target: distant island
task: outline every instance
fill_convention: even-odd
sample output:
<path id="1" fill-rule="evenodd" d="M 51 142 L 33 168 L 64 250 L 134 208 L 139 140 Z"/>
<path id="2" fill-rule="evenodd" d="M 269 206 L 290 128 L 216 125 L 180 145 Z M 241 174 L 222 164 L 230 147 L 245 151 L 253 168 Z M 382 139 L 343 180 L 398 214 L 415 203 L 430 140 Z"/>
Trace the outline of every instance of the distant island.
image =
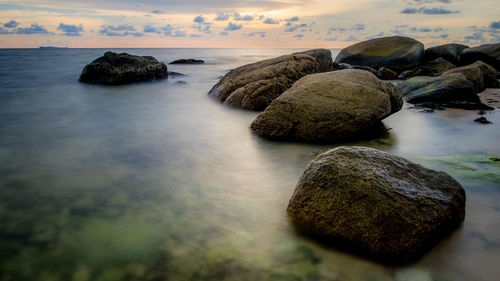
<path id="1" fill-rule="evenodd" d="M 41 46 L 38 48 L 43 49 L 66 49 L 69 47 L 64 47 L 48 46 Z"/>

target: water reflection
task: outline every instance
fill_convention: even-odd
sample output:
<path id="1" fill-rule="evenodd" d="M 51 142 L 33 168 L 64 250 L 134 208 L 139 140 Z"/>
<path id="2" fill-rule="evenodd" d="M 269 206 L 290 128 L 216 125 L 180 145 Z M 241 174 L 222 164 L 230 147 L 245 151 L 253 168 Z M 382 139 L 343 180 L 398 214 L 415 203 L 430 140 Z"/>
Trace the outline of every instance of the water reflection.
<path id="1" fill-rule="evenodd" d="M 199 50 L 199 58 L 210 62 L 204 66 L 180 66 L 169 70 L 185 73 L 187 85 L 177 86 L 173 80 L 114 87 L 93 86 L 77 83 L 76 79 L 83 65 L 101 54 L 103 50 L 68 50 L 48 51 L 42 55 L 33 50 L 11 51 L 7 63 L 0 65 L 2 95 L 0 107 L 0 280 L 337 280 L 494 280 L 500 273 L 494 262 L 499 258 L 498 203 L 500 192 L 500 165 L 487 159 L 492 155 L 500 155 L 498 144 L 500 117 L 494 112 L 487 116 L 494 124 L 485 126 L 474 123 L 476 112 L 451 110 L 427 114 L 405 109 L 383 121 L 387 128 L 392 128 L 387 136 L 346 144 L 368 146 L 396 153 L 429 167 L 447 171 L 464 185 L 467 191 L 467 216 L 463 227 L 439 245 L 415 265 L 395 268 L 384 266 L 344 253 L 325 248 L 296 234 L 287 220 L 285 210 L 296 183 L 308 162 L 317 154 L 339 145 L 315 145 L 273 142 L 253 136 L 248 127 L 257 114 L 221 106 L 205 94 L 224 71 L 245 63 L 292 51 L 288 50 Z M 128 50 L 138 54 L 150 54 L 164 61 L 190 56 L 189 49 Z M 16 60 L 19 51 L 26 58 L 25 62 Z M 32 77 L 30 84 L 18 77 Z"/>

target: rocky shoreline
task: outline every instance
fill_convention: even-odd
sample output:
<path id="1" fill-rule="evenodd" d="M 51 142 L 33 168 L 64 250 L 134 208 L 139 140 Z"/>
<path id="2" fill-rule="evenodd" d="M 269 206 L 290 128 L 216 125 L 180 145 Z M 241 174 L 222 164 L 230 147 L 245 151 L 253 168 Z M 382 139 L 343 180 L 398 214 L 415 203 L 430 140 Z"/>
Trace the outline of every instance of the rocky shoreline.
<path id="1" fill-rule="evenodd" d="M 422 43 L 412 38 L 393 36 L 369 40 L 344 48 L 333 61 L 330 50 L 318 49 L 286 55 L 242 66 L 230 71 L 215 84 L 208 94 L 224 105 L 248 110 L 261 111 L 249 127 L 256 135 L 272 140 L 314 143 L 336 143 L 374 136 L 383 128 L 381 120 L 401 110 L 404 101 L 419 106 L 440 109 L 451 108 L 490 110 L 500 107 L 500 44 L 490 44 L 471 48 L 461 44 L 447 44 L 426 49 Z M 382 262 L 406 263 L 418 259 L 442 239 L 461 225 L 465 217 L 465 191 L 461 185 L 445 173 L 428 169 L 392 154 L 364 147 L 339 147 L 317 156 L 309 165 L 299 181 L 287 209 L 291 221 L 300 231 L 326 239 L 336 247 L 353 253 L 365 255 Z M 167 66 L 152 57 L 141 57 L 109 52 L 85 67 L 80 78 L 80 82 L 112 85 L 168 78 Z M 198 64 L 202 62 L 190 58 L 176 63 Z M 484 124 L 488 122 L 484 117 L 476 121 Z"/>

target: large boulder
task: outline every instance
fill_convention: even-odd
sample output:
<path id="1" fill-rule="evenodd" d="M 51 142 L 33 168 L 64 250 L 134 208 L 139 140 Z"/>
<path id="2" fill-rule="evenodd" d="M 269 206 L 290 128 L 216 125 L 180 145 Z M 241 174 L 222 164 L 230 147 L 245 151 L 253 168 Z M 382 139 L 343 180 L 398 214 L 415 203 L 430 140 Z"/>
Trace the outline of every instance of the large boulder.
<path id="1" fill-rule="evenodd" d="M 469 109 L 481 109 L 486 107 L 481 102 L 478 95 L 477 95 L 472 82 L 468 81 L 464 75 L 459 73 L 453 73 L 455 74 L 444 75 L 436 77 L 420 76 L 411 78 L 403 82 L 398 83 L 398 87 L 401 91 L 405 100 L 410 103 L 415 104 L 425 103 L 429 102 L 438 104 L 447 107 L 451 107 Z"/>
<path id="2" fill-rule="evenodd" d="M 462 65 L 470 64 L 480 60 L 487 63 L 495 68 L 500 71 L 500 42 L 495 44 L 487 44 L 476 47 L 465 49 L 460 57 L 460 61 Z"/>
<path id="3" fill-rule="evenodd" d="M 163 63 L 157 61 L 154 57 L 148 56 L 137 56 L 124 53 L 119 54 L 112 52 L 106 52 L 103 56 L 86 65 L 82 71 L 79 81 L 86 83 L 97 84 L 114 85 L 123 84 L 160 79 L 166 79 L 168 76 L 167 66 Z"/>
<path id="4" fill-rule="evenodd" d="M 499 83 L 496 77 L 496 70 L 491 66 L 481 61 L 477 61 L 472 64 L 465 66 L 460 67 L 449 70 L 443 73 L 443 75 L 448 75 L 454 73 L 460 73 L 464 75 L 469 81 L 473 83 L 475 88 L 476 92 L 481 92 L 487 88 L 499 88 Z"/>
<path id="5" fill-rule="evenodd" d="M 461 185 L 446 173 L 428 169 L 397 156 L 373 149 L 360 147 L 340 147 L 317 156 L 308 166 L 300 179 L 290 200 L 287 210 L 289 216 L 298 229 L 312 235 L 318 236 L 331 245 L 353 252 L 367 255 L 385 262 L 394 262 L 401 263 L 415 260 L 427 251 L 441 239 L 459 226 L 465 217 L 465 192 Z"/>
<path id="6" fill-rule="evenodd" d="M 331 51 L 324 49 L 316 49 L 304 52 L 296 53 L 254 63 L 239 67 L 229 72 L 210 90 L 209 94 L 225 104 L 231 106 L 246 109 L 259 111 L 263 110 L 275 99 L 288 89 L 294 82 L 308 74 L 331 71 L 335 69 L 343 69 L 344 67 L 338 66 L 335 68 L 332 60 Z"/>
<path id="7" fill-rule="evenodd" d="M 450 62 L 455 65 L 459 65 L 459 60 L 461 53 L 462 55 L 463 50 L 470 47 L 465 45 L 460 44 L 453 43 L 449 44 L 446 44 L 428 48 L 425 50 L 424 59 L 426 61 L 431 61 L 441 57 L 442 58 Z"/>
<path id="8" fill-rule="evenodd" d="M 335 62 L 340 63 L 347 63 L 353 65 L 362 65 L 377 69 L 381 67 L 386 67 L 398 73 L 405 70 L 413 69 L 420 65 L 424 52 L 424 45 L 418 41 L 412 38 L 396 36 L 386 37 L 373 39 L 355 44 L 343 49 L 336 57 Z"/>
<path id="9" fill-rule="evenodd" d="M 273 139 L 312 142 L 332 142 L 341 141 L 358 137 L 378 125 L 380 120 L 401 109 L 403 101 L 399 90 L 391 83 L 380 81 L 372 73 L 362 70 L 349 69 L 309 75 L 299 80 L 289 89 L 279 97 L 263 112 L 251 124 L 252 131 L 261 136 Z"/>

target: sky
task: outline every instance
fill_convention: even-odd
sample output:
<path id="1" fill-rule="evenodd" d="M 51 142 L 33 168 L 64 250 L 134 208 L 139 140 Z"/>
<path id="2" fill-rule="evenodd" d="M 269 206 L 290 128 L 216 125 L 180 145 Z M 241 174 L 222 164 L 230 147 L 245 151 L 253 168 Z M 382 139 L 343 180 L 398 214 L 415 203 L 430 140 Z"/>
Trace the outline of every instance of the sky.
<path id="1" fill-rule="evenodd" d="M 466 44 L 470 46 L 500 42 L 500 3 L 496 0 L 281 0 L 238 0 L 90 0 L 85 1 L 65 0 L 24 0 L 8 1 L 0 0 L 0 48 L 36 48 L 40 46 L 52 46 L 82 48 L 196 47 L 257 48 L 269 47 L 274 48 L 341 48 L 365 40 L 378 37 L 397 35 L 412 37 L 429 46 L 453 42 Z"/>

